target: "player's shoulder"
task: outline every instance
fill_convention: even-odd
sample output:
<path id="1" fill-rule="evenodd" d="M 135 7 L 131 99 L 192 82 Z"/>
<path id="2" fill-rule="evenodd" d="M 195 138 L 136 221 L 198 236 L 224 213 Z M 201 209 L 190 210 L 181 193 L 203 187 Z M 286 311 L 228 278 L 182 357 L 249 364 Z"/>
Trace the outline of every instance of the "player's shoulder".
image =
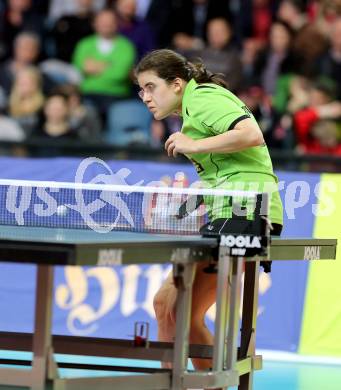
<path id="1" fill-rule="evenodd" d="M 206 83 L 204 84 L 198 84 L 191 92 L 191 94 L 188 100 L 188 105 L 191 109 L 196 111 L 205 108 L 223 104 L 226 105 L 230 101 L 234 100 L 232 92 L 225 88 L 216 84 L 212 83 Z"/>
<path id="2" fill-rule="evenodd" d="M 225 88 L 219 85 L 212 83 L 205 83 L 201 84 L 198 84 L 192 91 L 191 98 L 196 101 L 203 101 L 207 100 L 211 101 L 216 98 L 217 99 L 226 98 L 232 97 L 232 92 Z"/>
<path id="3" fill-rule="evenodd" d="M 219 92 L 221 87 L 216 84 L 212 83 L 203 83 L 201 84 L 197 84 L 193 90 L 192 92 L 192 96 L 195 97 L 199 97 L 204 96 L 208 94 L 212 95 L 213 94 L 217 94 L 215 93 Z"/>

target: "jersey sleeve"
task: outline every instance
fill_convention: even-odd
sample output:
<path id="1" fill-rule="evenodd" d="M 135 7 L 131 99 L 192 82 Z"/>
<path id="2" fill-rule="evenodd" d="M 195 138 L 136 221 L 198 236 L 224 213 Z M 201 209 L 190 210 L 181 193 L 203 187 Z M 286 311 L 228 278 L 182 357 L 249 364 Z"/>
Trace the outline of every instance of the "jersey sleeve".
<path id="1" fill-rule="evenodd" d="M 200 85 L 193 95 L 191 100 L 186 108 L 188 116 L 193 116 L 202 126 L 207 131 L 208 135 L 218 135 L 234 128 L 239 121 L 253 117 L 247 106 L 237 102 L 236 98 L 231 93 L 231 97 L 222 93 L 214 87 L 206 86 L 201 88 Z"/>

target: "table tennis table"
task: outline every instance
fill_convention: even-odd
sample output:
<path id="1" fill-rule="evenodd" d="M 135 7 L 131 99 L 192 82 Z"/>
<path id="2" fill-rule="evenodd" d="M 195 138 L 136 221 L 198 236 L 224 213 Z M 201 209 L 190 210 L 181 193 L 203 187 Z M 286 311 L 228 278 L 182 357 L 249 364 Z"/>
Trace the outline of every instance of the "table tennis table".
<path id="1" fill-rule="evenodd" d="M 30 370 L 0 367 L 0 385 L 28 387 L 37 390 L 44 390 L 48 385 L 57 390 L 80 389 L 84 390 L 103 389 L 164 389 L 179 390 L 191 388 L 225 388 L 236 386 L 241 390 L 252 390 L 253 371 L 262 368 L 262 358 L 255 353 L 255 338 L 258 298 L 259 262 L 270 258 L 274 261 L 289 260 L 312 261 L 336 258 L 336 239 L 272 239 L 267 257 L 256 256 L 249 258 L 231 255 L 216 237 L 202 237 L 198 235 L 175 235 L 113 231 L 104 235 L 90 230 L 8 226 L 0 226 L 0 261 L 37 264 L 36 298 L 34 334 L 22 334 L 0 331 L 0 349 L 27 350 L 34 352 Z M 139 347 L 135 346 L 132 340 L 106 339 L 51 335 L 51 318 L 54 265 L 80 265 L 105 266 L 135 264 L 141 263 L 172 263 L 174 276 L 178 289 L 176 335 L 174 343 L 151 342 Z M 217 267 L 217 295 L 214 346 L 190 345 L 188 341 L 192 287 L 196 264 L 209 258 L 214 259 Z M 59 378 L 58 366 L 54 359 L 54 353 L 105 356 L 135 359 L 157 360 L 173 362 L 173 369 L 125 368 L 135 374 L 95 378 Z M 212 369 L 208 371 L 188 371 L 187 366 L 188 357 L 212 358 Z M 239 329 L 239 313 L 241 299 L 243 304 L 240 334 Z M 242 274 L 244 270 L 244 289 L 241 297 Z M 106 367 L 110 370 L 123 371 L 122 367 Z M 11 362 L 0 359 L 0 363 L 12 364 Z M 77 365 L 82 368 L 94 368 L 90 364 L 88 367 Z"/>

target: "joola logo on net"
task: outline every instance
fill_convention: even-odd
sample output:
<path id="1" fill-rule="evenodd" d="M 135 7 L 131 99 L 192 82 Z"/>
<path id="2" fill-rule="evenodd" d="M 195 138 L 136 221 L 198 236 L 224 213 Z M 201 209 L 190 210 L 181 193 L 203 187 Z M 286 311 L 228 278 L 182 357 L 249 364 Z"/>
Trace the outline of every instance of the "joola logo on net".
<path id="1" fill-rule="evenodd" d="M 224 234 L 221 238 L 220 244 L 221 246 L 243 248 L 261 248 L 261 246 L 260 237 L 256 236 L 241 236 L 243 235 L 237 236 L 230 235 L 224 236 Z"/>

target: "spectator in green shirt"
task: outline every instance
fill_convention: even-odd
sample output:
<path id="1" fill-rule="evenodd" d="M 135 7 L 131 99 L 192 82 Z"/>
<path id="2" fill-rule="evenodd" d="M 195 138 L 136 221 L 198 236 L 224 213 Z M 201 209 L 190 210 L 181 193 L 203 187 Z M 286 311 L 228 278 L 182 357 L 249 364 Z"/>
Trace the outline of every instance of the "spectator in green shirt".
<path id="1" fill-rule="evenodd" d="M 126 38 L 117 33 L 117 22 L 115 14 L 112 10 L 105 9 L 99 12 L 95 17 L 94 24 L 95 34 L 82 39 L 77 45 L 73 57 L 73 63 L 83 76 L 83 80 L 81 84 L 81 90 L 86 99 L 97 107 L 102 114 L 105 114 L 108 108 L 111 104 L 115 100 L 129 97 L 132 91 L 132 85 L 130 75 L 134 64 L 136 52 L 133 44 Z"/>

